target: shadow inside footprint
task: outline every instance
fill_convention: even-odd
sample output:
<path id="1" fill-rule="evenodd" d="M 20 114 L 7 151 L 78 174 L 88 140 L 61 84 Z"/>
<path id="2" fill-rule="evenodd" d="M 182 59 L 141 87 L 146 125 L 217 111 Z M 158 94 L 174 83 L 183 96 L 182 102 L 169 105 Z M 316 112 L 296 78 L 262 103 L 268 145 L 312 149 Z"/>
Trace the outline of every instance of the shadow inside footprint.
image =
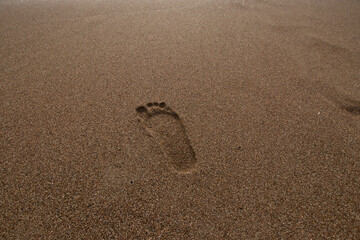
<path id="1" fill-rule="evenodd" d="M 156 140 L 163 152 L 176 171 L 181 172 L 191 172 L 196 166 L 197 160 L 193 149 L 188 138 L 183 124 L 179 116 L 169 107 L 163 102 L 160 103 L 154 102 L 153 103 L 149 103 L 145 106 L 140 106 L 135 109 L 142 124 L 142 125 L 150 135 L 152 137 Z"/>
<path id="2" fill-rule="evenodd" d="M 334 91 L 332 91 L 332 93 L 325 94 L 328 98 L 329 99 L 341 109 L 342 109 L 352 114 L 356 115 L 360 115 L 360 101 L 355 100 L 351 98 L 340 94 Z"/>
<path id="3" fill-rule="evenodd" d="M 351 113 L 355 115 L 360 115 L 360 104 L 356 105 L 340 105 L 340 107 L 350 113 Z"/>

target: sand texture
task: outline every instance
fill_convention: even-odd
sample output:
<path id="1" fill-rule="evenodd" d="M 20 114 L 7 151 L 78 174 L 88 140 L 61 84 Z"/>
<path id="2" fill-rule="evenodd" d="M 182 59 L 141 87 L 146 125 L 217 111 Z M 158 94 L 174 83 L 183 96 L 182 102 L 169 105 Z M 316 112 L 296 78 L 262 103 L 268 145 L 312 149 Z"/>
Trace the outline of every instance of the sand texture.
<path id="1" fill-rule="evenodd" d="M 265 239 L 360 239 L 360 0 L 130 0 L 52 0 L 1 0 L 0 8 L 0 239 Z"/>

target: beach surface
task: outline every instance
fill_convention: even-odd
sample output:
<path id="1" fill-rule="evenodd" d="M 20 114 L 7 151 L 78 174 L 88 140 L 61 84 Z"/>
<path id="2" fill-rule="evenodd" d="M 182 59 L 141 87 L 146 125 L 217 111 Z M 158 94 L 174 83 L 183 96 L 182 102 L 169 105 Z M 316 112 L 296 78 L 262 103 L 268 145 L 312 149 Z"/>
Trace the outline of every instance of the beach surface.
<path id="1" fill-rule="evenodd" d="M 360 239 L 360 1 L 308 0 L 120 0 L 80 0 L 76 1 L 2 0 L 0 7 L 0 239 L 302 239 Z"/>

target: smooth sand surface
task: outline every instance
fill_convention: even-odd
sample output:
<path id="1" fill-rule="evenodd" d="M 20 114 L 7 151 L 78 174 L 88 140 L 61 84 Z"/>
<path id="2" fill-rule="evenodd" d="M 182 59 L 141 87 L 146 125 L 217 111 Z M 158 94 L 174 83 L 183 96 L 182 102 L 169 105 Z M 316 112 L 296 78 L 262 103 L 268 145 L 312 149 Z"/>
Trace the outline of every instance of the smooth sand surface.
<path id="1" fill-rule="evenodd" d="M 70 1 L 0 1 L 0 98 L 1 102 L 0 239 L 360 239 L 360 2 L 356 0 L 335 1 L 327 0 L 160 0 L 113 1 L 109 0 Z"/>

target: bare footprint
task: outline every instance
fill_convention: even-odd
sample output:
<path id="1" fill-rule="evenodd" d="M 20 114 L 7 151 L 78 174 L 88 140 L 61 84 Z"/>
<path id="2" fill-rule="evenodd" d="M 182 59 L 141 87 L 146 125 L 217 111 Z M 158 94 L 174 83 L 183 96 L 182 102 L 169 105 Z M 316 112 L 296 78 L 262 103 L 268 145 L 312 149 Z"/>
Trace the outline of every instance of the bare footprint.
<path id="1" fill-rule="evenodd" d="M 347 97 L 339 98 L 332 96 L 331 100 L 339 107 L 354 115 L 360 115 L 360 101 L 357 101 L 353 99 Z"/>
<path id="2" fill-rule="evenodd" d="M 187 136 L 184 126 L 179 116 L 171 108 L 166 106 L 165 102 L 159 103 L 155 102 L 153 103 L 149 103 L 145 106 L 140 106 L 135 109 L 143 126 L 146 130 L 157 142 L 169 161 L 178 172 L 190 172 L 196 167 L 197 161 L 194 151 Z"/>
<path id="3" fill-rule="evenodd" d="M 341 109 L 342 109 L 354 115 L 360 115 L 360 101 L 357 100 L 352 98 L 352 97 L 347 96 L 344 94 L 337 91 L 333 88 L 328 87 L 326 93 L 324 93 L 325 96 L 336 105 Z"/>

